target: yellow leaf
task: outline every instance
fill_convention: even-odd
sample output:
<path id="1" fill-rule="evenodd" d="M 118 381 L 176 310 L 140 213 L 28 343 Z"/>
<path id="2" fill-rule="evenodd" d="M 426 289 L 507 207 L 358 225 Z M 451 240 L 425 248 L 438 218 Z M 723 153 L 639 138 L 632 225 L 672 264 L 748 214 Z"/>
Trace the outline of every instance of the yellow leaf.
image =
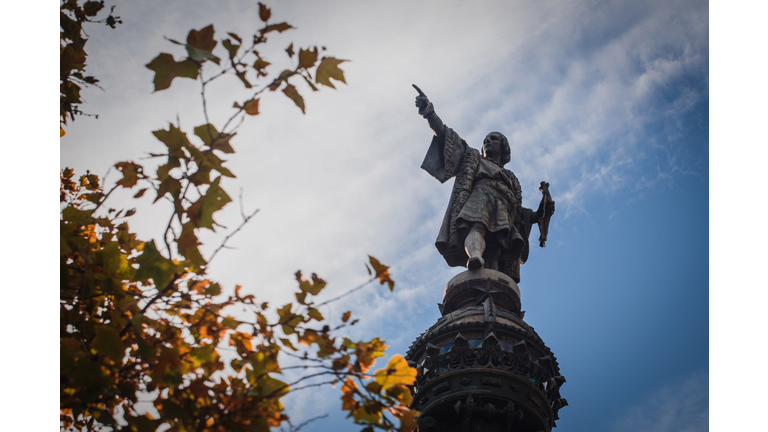
<path id="1" fill-rule="evenodd" d="M 417 372 L 415 368 L 410 367 L 405 359 L 400 355 L 395 355 L 390 360 L 386 368 L 385 369 L 377 370 L 374 374 L 375 381 L 381 385 L 383 392 L 396 385 L 412 385 L 416 378 Z"/>

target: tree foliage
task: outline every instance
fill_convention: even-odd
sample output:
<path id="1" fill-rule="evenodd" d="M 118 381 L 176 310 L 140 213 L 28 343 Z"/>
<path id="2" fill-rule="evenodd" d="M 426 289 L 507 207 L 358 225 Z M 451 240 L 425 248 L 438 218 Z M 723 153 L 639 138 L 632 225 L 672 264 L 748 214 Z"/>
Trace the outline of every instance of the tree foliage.
<path id="1" fill-rule="evenodd" d="M 87 1 L 81 4 L 76 0 L 61 1 L 60 15 L 60 136 L 65 134 L 63 126 L 67 124 L 68 117 L 74 120 L 74 116 L 85 114 L 78 108 L 82 101 L 80 93 L 83 86 L 98 86 L 98 80 L 93 76 L 87 76 L 85 70 L 87 55 L 85 48 L 87 40 L 82 25 L 86 23 L 103 23 L 114 29 L 116 25 L 122 23 L 119 16 L 114 15 L 114 5 L 106 17 L 99 20 L 95 19 L 105 6 L 103 1 Z"/>
<path id="2" fill-rule="evenodd" d="M 370 256 L 369 281 L 332 300 L 318 301 L 327 283 L 313 273 L 308 279 L 297 271 L 295 301 L 274 308 L 235 287 L 233 294 L 224 294 L 222 287 L 205 274 L 213 259 L 231 237 L 257 213 L 242 214 L 242 223 L 225 237 L 221 245 L 206 260 L 200 249 L 199 231 L 220 228 L 214 216 L 233 200 L 222 187 L 222 177 L 235 177 L 221 157 L 235 152 L 232 141 L 243 118 L 259 115 L 259 101 L 265 91 L 281 91 L 305 112 L 305 102 L 292 81 L 301 80 L 316 92 L 318 83 L 333 88 L 330 79 L 345 82 L 339 59 L 321 56 L 318 47 L 285 50 L 294 66 L 274 75 L 267 69 L 271 64 L 255 50 L 274 32 L 285 32 L 293 27 L 285 22 L 271 23 L 271 9 L 259 3 L 259 16 L 264 23 L 248 42 L 232 32 L 218 43 L 213 25 L 189 32 L 185 43 L 170 41 L 185 48 L 186 56 L 180 59 L 163 52 L 145 66 L 154 72 L 155 92 L 169 88 L 176 78 L 196 79 L 202 86 L 202 110 L 207 120 L 206 91 L 211 81 L 226 76 L 236 77 L 250 94 L 233 105 L 233 115 L 219 128 L 209 122 L 193 128 L 190 136 L 179 123 L 153 132 L 163 151 L 151 155 L 163 161 L 153 172 L 130 160 L 115 164 L 122 177 L 106 192 L 98 177 L 88 172 L 77 177 L 71 168 L 61 171 L 60 266 L 61 429 L 99 430 L 105 427 L 150 432 L 163 425 L 173 431 L 265 431 L 289 421 L 281 401 L 287 393 L 339 382 L 342 409 L 365 430 L 413 430 L 417 412 L 407 408 L 416 371 L 398 354 L 383 369 L 372 371 L 377 358 L 384 356 L 385 342 L 378 338 L 356 341 L 337 335 L 339 330 L 357 323 L 350 310 L 341 315 L 342 324 L 331 329 L 319 309 L 375 281 L 395 288 L 387 267 Z M 134 198 L 141 198 L 147 191 L 170 203 L 171 212 L 161 242 L 139 240 L 127 222 L 136 209 L 110 209 L 106 202 L 116 188 L 135 189 Z M 103 6 L 103 2 L 71 2 L 62 3 L 62 17 L 67 16 L 68 49 L 62 49 L 62 58 L 77 66 L 69 75 L 67 86 L 79 80 L 90 83 L 82 74 L 85 54 L 80 24 L 89 21 Z M 161 418 L 141 413 L 135 408 L 141 394 L 157 395 L 152 402 Z M 281 373 L 291 368 L 303 372 L 298 378 L 289 381 Z M 75 111 L 62 109 L 62 122 Z M 235 307 L 247 311 L 234 317 Z M 81 102 L 67 95 L 69 103 Z"/>

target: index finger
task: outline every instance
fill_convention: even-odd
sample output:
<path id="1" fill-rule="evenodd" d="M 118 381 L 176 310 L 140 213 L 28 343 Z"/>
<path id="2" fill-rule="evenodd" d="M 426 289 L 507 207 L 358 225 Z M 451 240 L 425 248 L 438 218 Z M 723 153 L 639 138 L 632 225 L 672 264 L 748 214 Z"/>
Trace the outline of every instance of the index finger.
<path id="1" fill-rule="evenodd" d="M 414 84 L 412 84 L 412 85 L 419 94 L 421 96 L 426 96 L 422 90 L 417 86 Z"/>

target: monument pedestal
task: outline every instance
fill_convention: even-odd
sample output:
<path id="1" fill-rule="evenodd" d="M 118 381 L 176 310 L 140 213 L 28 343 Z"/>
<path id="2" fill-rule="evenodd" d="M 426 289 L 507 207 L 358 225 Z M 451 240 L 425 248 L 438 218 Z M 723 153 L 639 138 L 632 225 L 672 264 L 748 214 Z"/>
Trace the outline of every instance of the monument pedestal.
<path id="1" fill-rule="evenodd" d="M 568 402 L 560 397 L 559 388 L 566 380 L 561 375 L 554 355 L 532 328 L 523 321 L 519 289 L 514 281 L 506 275 L 495 270 L 482 269 L 474 271 L 466 271 L 451 279 L 445 288 L 442 301 L 439 305 L 442 316 L 433 326 L 414 341 L 405 357 L 419 372 L 413 389 L 414 397 L 411 407 L 420 411 L 419 431 L 482 432 L 510 431 L 533 432 L 541 431 L 550 432 L 558 418 L 558 410 Z"/>

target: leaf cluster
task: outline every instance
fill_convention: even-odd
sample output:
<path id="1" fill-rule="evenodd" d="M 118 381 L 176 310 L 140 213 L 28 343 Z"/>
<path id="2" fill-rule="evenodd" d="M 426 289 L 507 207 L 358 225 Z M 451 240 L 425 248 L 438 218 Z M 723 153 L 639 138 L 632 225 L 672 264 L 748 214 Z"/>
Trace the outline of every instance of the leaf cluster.
<path id="1" fill-rule="evenodd" d="M 300 75 L 313 90 L 318 90 L 310 80 L 333 88 L 330 78 L 345 82 L 337 58 L 319 58 L 318 49 L 285 50 L 296 65 L 274 77 L 254 47 L 267 42 L 268 34 L 292 29 L 288 23 L 270 24 L 271 10 L 260 3 L 259 16 L 265 25 L 254 33 L 252 46 L 242 50 L 243 40 L 231 32 L 222 42 L 228 63 L 214 53 L 217 44 L 212 26 L 190 31 L 184 44 L 188 56 L 178 62 L 169 54 L 161 54 L 146 66 L 155 71 L 155 90 L 167 89 L 176 76 L 200 81 L 203 111 L 208 119 L 205 89 L 212 79 L 233 74 L 248 88 L 264 79 L 263 87 L 245 101 L 234 104 L 236 112 L 219 130 L 211 121 L 193 128 L 189 137 L 179 123 L 153 132 L 163 150 L 149 156 L 161 159 L 161 164 L 152 171 L 130 160 L 114 165 L 121 176 L 107 192 L 98 177 L 89 172 L 76 178 L 72 168 L 60 171 L 60 352 L 61 384 L 60 418 L 63 430 L 129 429 L 133 431 L 154 431 L 161 426 L 172 431 L 265 431 L 289 421 L 280 399 L 290 392 L 337 383 L 342 387 L 342 407 L 359 424 L 384 430 L 413 430 L 417 412 L 407 408 L 416 371 L 400 356 L 395 356 L 383 370 L 371 371 L 377 358 L 384 356 L 385 342 L 378 338 L 358 342 L 334 334 L 358 322 L 349 310 L 340 316 L 341 324 L 332 329 L 320 309 L 376 281 L 394 288 L 387 266 L 370 256 L 369 281 L 335 298 L 317 303 L 327 283 L 313 273 L 307 280 L 297 271 L 295 301 L 275 308 L 251 295 L 242 295 L 238 285 L 229 296 L 205 274 L 216 253 L 257 213 L 241 213 L 243 220 L 206 260 L 200 249 L 199 231 L 223 228 L 213 217 L 232 200 L 221 184 L 223 177 L 235 178 L 221 157 L 236 152 L 231 142 L 238 132 L 232 121 L 259 114 L 258 94 L 280 89 L 304 111 L 304 101 L 290 81 Z M 128 220 L 137 210 L 108 208 L 107 199 L 118 188 L 130 189 L 137 200 L 154 191 L 154 201 L 169 202 L 170 214 L 161 242 L 142 241 L 129 229 Z M 77 23 L 87 22 L 103 8 L 103 2 L 62 2 L 62 14 Z M 161 416 L 155 419 L 136 410 L 141 394 L 157 394 L 152 403 Z M 210 79 L 203 79 L 204 66 L 213 64 L 220 68 Z M 303 371 L 297 379 L 285 379 L 288 368 Z M 78 55 L 73 45 L 65 56 Z M 232 310 L 245 311 L 235 317 Z"/>
<path id="2" fill-rule="evenodd" d="M 60 9 L 60 110 L 61 136 L 65 135 L 63 125 L 67 124 L 68 117 L 74 120 L 75 115 L 87 115 L 78 108 L 82 101 L 80 93 L 82 87 L 90 85 L 98 86 L 99 80 L 93 76 L 87 75 L 85 71 L 87 56 L 85 45 L 88 40 L 83 27 L 83 23 L 103 23 L 113 29 L 122 22 L 119 16 L 114 15 L 114 5 L 105 18 L 96 19 L 105 6 L 104 1 L 96 1 L 90 0 L 83 2 L 79 0 L 66 0 L 61 2 Z"/>

